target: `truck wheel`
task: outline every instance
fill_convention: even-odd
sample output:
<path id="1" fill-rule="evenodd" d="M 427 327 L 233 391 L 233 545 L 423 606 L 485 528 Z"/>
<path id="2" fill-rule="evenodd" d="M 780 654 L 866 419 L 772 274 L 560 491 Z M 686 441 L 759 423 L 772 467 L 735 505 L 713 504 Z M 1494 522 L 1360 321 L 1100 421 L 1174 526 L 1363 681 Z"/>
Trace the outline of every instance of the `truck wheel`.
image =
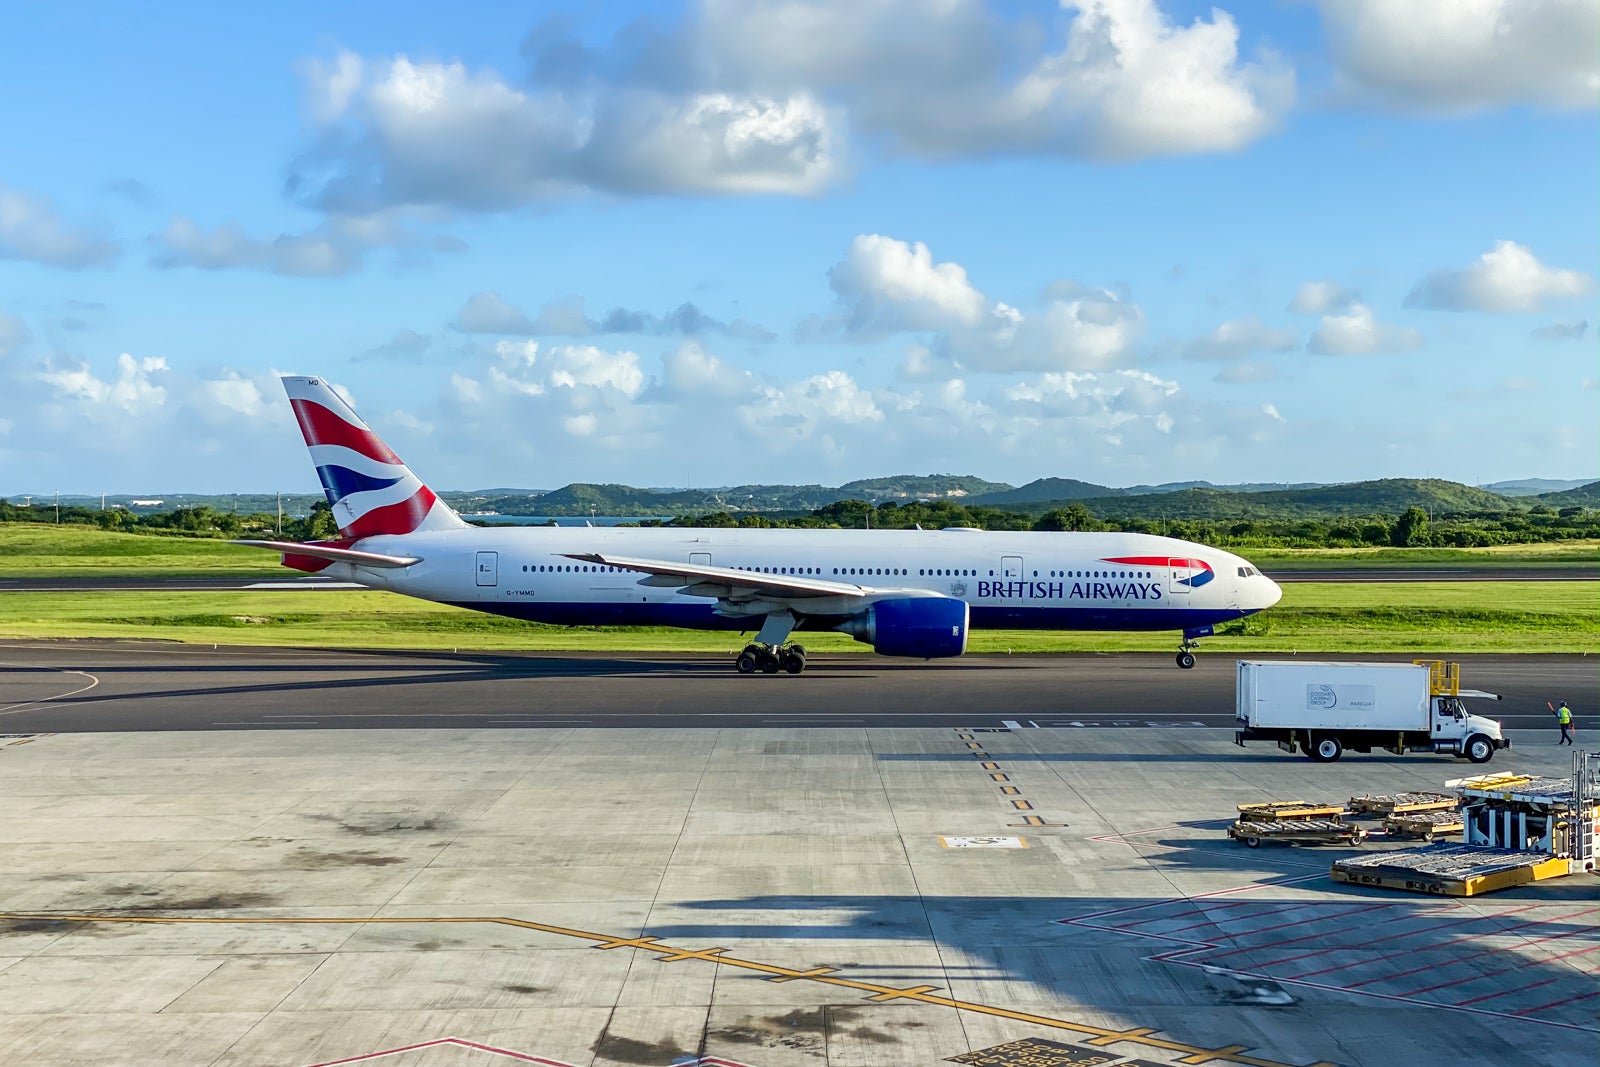
<path id="1" fill-rule="evenodd" d="M 1246 846 L 1252 848 L 1257 848 L 1261 845 L 1261 840 L 1259 837 L 1251 836 L 1242 837 L 1241 839 Z"/>
<path id="2" fill-rule="evenodd" d="M 1343 752 L 1343 744 L 1337 735 L 1327 734 L 1314 737 L 1312 743 L 1312 758 L 1319 762 L 1330 762 L 1338 760 Z"/>
<path id="3" fill-rule="evenodd" d="M 1488 762 L 1494 753 L 1494 746 L 1490 739 L 1482 735 L 1475 735 L 1467 740 L 1464 751 L 1470 762 L 1477 764 Z"/>

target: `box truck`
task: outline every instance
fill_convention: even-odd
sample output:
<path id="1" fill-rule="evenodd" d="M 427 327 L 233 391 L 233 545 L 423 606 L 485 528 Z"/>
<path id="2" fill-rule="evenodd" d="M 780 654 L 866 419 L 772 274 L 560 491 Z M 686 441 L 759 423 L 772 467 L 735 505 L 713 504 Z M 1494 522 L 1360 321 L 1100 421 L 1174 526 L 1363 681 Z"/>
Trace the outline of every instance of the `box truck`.
<path id="1" fill-rule="evenodd" d="M 1274 740 L 1283 751 L 1299 751 L 1318 763 L 1337 760 L 1346 749 L 1369 754 L 1375 746 L 1397 754 L 1413 751 L 1445 753 L 1479 763 L 1487 762 L 1498 749 L 1511 747 L 1499 722 L 1468 713 L 1463 698 L 1501 699 L 1495 694 L 1459 688 L 1459 664 L 1429 660 L 1411 664 L 1295 661 L 1237 661 L 1236 744 Z"/>

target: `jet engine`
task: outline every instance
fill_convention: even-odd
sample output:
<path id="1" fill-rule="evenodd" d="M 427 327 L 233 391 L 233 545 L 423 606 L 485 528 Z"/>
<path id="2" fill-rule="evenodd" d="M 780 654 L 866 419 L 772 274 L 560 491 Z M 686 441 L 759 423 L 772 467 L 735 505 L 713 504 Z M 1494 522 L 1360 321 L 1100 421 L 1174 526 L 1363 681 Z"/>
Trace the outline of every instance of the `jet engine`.
<path id="1" fill-rule="evenodd" d="M 948 597 L 937 596 L 879 600 L 863 612 L 841 623 L 836 629 L 872 646 L 880 655 L 918 657 L 925 659 L 959 656 L 966 651 L 969 611 L 966 601 Z"/>

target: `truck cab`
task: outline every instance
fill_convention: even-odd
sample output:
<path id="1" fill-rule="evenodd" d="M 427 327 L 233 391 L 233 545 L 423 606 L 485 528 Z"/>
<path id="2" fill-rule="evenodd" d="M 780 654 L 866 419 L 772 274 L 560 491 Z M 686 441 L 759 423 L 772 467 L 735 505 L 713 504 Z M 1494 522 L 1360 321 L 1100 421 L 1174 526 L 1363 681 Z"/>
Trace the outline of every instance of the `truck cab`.
<path id="1" fill-rule="evenodd" d="M 1487 717 L 1470 714 L 1460 694 L 1442 694 L 1433 697 L 1432 732 L 1433 751 L 1463 755 L 1475 762 L 1484 762 L 1498 749 L 1509 747 L 1509 743 L 1505 741 L 1500 723 Z M 1481 696 L 1499 699 L 1495 695 L 1468 690 L 1465 695 Z"/>

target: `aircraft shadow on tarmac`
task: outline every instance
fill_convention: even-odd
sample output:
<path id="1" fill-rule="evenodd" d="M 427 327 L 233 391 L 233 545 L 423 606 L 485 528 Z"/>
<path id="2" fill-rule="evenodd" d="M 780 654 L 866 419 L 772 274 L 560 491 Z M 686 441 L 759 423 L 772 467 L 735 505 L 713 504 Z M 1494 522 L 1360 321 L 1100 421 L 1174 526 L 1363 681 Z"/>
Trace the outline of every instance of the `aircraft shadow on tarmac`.
<path id="1" fill-rule="evenodd" d="M 1593 974 L 1573 966 L 1594 951 L 1593 883 L 1497 893 L 1506 915 L 1485 914 L 1449 899 L 1330 884 L 1324 865 L 1347 850 L 1295 848 L 1283 883 L 1322 873 L 1311 885 L 1332 895 L 1315 901 L 1271 885 L 1244 895 L 1192 900 L 1141 897 L 893 896 L 772 895 L 679 903 L 674 909 L 712 913 L 708 920 L 652 923 L 643 932 L 669 944 L 769 943 L 778 938 L 840 943 L 837 953 L 822 949 L 803 966 L 836 967 L 842 976 L 883 983 L 940 982 L 926 967 L 877 965 L 870 942 L 927 940 L 931 932 L 943 948 L 939 969 L 949 977 L 939 995 L 1062 1019 L 1104 1020 L 1105 1016 L 1156 1029 L 1168 1040 L 1242 1044 L 1259 1050 L 1253 1054 L 1290 1063 L 1435 1064 L 1528 1062 L 1534 1032 L 1548 1063 L 1587 1063 L 1599 1027 L 1591 1009 Z M 1226 857 L 1231 841 L 1197 849 L 1191 839 L 1161 861 L 1208 872 L 1239 871 Z M 829 1025 L 824 1013 L 794 1020 L 793 1039 L 824 1045 Z M 1495 945 L 1540 942 L 1541 952 L 1498 953 Z M 1295 1034 L 1292 1043 L 1273 1048 L 1270 1035 Z M 1373 1012 L 1369 1020 L 1352 1026 L 1352 1009 Z M 848 921 L 820 923 L 807 918 L 820 913 Z M 1457 1023 L 1440 1009 L 1466 1009 Z M 1139 1056 L 1137 1048 L 1117 1046 L 1117 1055 Z M 1440 1042 L 1440 1034 L 1460 1032 L 1456 1042 Z M 1319 862 L 1300 866 L 1308 851 Z"/>

